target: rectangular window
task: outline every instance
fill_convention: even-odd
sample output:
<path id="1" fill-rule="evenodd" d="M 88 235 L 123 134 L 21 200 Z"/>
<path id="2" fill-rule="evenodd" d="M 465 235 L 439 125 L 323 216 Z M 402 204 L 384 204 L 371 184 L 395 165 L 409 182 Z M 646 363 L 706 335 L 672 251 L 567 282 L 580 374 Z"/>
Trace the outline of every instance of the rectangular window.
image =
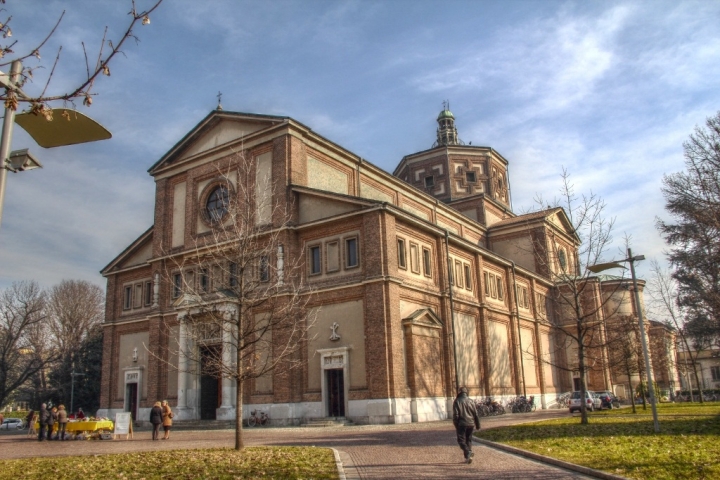
<path id="1" fill-rule="evenodd" d="M 229 266 L 229 274 L 228 283 L 230 288 L 233 288 L 237 287 L 238 283 L 237 272 L 237 264 L 235 263 L 230 263 Z"/>
<path id="2" fill-rule="evenodd" d="M 406 260 L 405 241 L 402 239 L 397 239 L 398 268 L 406 269 L 407 267 Z"/>
<path id="3" fill-rule="evenodd" d="M 471 270 L 469 265 L 465 264 L 464 265 L 465 281 L 465 285 L 466 289 L 471 290 L 472 290 Z"/>
<path id="4" fill-rule="evenodd" d="M 321 251 L 319 246 L 314 246 L 309 248 L 310 274 L 313 275 L 321 273 Z"/>
<path id="5" fill-rule="evenodd" d="M 200 276 L 199 280 L 200 282 L 199 288 L 202 293 L 207 293 L 209 289 L 209 278 L 208 271 L 206 268 L 202 268 L 199 272 Z"/>
<path id="6" fill-rule="evenodd" d="M 431 253 L 429 249 L 425 248 L 422 249 L 423 253 L 423 262 L 424 272 L 425 276 L 431 277 L 432 275 L 431 264 Z"/>
<path id="7" fill-rule="evenodd" d="M 138 308 L 142 307 L 143 293 L 143 284 L 135 284 L 134 289 L 133 308 Z"/>
<path id="8" fill-rule="evenodd" d="M 498 294 L 497 298 L 500 300 L 504 300 L 504 295 L 502 278 L 501 276 L 497 276 L 496 278 L 497 282 L 497 290 Z"/>
<path id="9" fill-rule="evenodd" d="M 182 275 L 178 273 L 173 275 L 173 298 L 176 298 L 180 296 L 182 292 Z"/>
<path id="10" fill-rule="evenodd" d="M 455 267 L 454 265 L 455 272 L 455 276 L 457 283 L 457 287 L 461 289 L 464 285 L 463 278 L 463 274 L 462 263 L 458 261 L 455 261 Z"/>
<path id="11" fill-rule="evenodd" d="M 153 283 L 149 281 L 145 283 L 145 287 L 144 304 L 147 308 L 147 306 L 151 306 L 152 302 L 153 287 Z"/>
<path id="12" fill-rule="evenodd" d="M 124 289 L 124 302 L 123 307 L 126 311 L 132 307 L 132 286 L 126 286 Z"/>
<path id="13" fill-rule="evenodd" d="M 357 267 L 359 263 L 358 262 L 358 257 L 357 238 L 351 238 L 345 240 L 346 252 L 346 267 L 349 268 Z"/>
<path id="14" fill-rule="evenodd" d="M 710 368 L 713 381 L 720 381 L 720 366 L 711 366 Z"/>
<path id="15" fill-rule="evenodd" d="M 538 312 L 542 315 L 546 315 L 547 311 L 546 302 L 546 296 L 542 294 L 538 293 L 536 295 L 536 300 Z"/>
<path id="16" fill-rule="evenodd" d="M 488 272 L 483 272 L 484 289 L 485 295 L 486 296 L 490 296 L 490 285 L 489 276 Z"/>
<path id="17" fill-rule="evenodd" d="M 267 256 L 261 256 L 259 264 L 259 280 L 262 282 L 267 282 L 270 280 L 269 261 Z"/>
<path id="18" fill-rule="evenodd" d="M 490 288 L 490 296 L 495 299 L 499 298 L 498 297 L 497 290 L 498 285 L 497 278 L 494 274 L 489 274 Z"/>
<path id="19" fill-rule="evenodd" d="M 413 243 L 410 243 L 410 263 L 411 271 L 418 274 L 420 273 L 419 250 L 417 245 Z"/>

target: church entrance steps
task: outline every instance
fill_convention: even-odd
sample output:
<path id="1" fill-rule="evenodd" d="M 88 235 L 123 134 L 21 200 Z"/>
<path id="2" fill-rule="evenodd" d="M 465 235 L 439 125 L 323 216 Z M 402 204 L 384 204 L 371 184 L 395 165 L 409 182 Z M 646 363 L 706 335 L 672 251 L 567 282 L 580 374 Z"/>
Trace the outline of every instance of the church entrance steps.
<path id="1" fill-rule="evenodd" d="M 302 427 L 313 428 L 319 428 L 340 427 L 354 425 L 354 423 L 344 417 L 323 417 L 319 418 L 309 418 L 305 419 L 305 422 L 301 424 Z"/>

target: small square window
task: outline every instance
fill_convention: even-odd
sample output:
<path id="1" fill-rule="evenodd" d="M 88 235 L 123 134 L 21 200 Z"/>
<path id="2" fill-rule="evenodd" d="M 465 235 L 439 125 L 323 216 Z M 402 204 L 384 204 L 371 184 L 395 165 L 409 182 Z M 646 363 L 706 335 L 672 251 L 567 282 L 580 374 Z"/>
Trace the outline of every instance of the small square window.
<path id="1" fill-rule="evenodd" d="M 397 239 L 398 268 L 407 269 L 406 258 L 405 241 L 402 239 Z"/>
<path id="2" fill-rule="evenodd" d="M 314 246 L 309 248 L 310 274 L 313 275 L 321 273 L 321 251 L 319 246 Z"/>
<path id="3" fill-rule="evenodd" d="M 432 266 L 431 257 L 431 253 L 429 249 L 425 248 L 423 248 L 423 260 L 424 272 L 425 276 L 431 277 L 432 275 L 432 271 L 431 264 Z"/>
<path id="4" fill-rule="evenodd" d="M 434 176 L 426 176 L 424 180 L 425 186 L 427 188 L 434 187 Z"/>
<path id="5" fill-rule="evenodd" d="M 476 181 L 476 173 L 473 171 L 469 171 L 465 173 L 466 179 L 466 181 L 469 183 L 475 183 Z"/>
<path id="6" fill-rule="evenodd" d="M 357 267 L 359 263 L 358 262 L 358 257 L 357 238 L 351 238 L 345 240 L 346 252 L 346 267 L 348 268 Z"/>

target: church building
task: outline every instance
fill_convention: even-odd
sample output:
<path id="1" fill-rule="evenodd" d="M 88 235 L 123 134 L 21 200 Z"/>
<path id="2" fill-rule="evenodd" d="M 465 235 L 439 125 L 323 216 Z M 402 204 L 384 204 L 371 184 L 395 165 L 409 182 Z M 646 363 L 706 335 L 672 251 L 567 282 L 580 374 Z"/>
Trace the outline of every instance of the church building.
<path id="1" fill-rule="evenodd" d="M 101 271 L 108 284 L 99 416 L 128 411 L 143 421 L 156 400 L 168 399 L 178 419 L 234 419 L 236 402 L 234 380 L 187 369 L 182 350 L 208 348 L 185 342 L 192 310 L 184 300 L 183 287 L 189 277 L 204 292 L 220 292 L 234 280 L 227 269 L 198 268 L 183 280 L 172 270 L 197 253 L 198 245 L 212 243 L 211 232 L 225 201 L 251 181 L 255 198 L 267 198 L 287 209 L 291 221 L 283 225 L 283 245 L 262 261 L 273 266 L 272 273 L 260 266 L 257 276 L 281 275 L 285 264 L 302 259 L 301 278 L 284 279 L 312 287 L 313 295 L 308 306 L 314 313 L 313 335 L 303 347 L 301 368 L 269 374 L 243 384 L 243 415 L 256 408 L 268 413 L 273 425 L 297 425 L 317 417 L 344 417 L 360 424 L 422 422 L 449 418 L 458 386 L 467 386 L 471 396 L 505 399 L 519 395 L 533 395 L 539 408 L 552 407 L 558 394 L 578 387 L 572 356 L 554 329 L 553 272 L 574 268 L 579 240 L 561 207 L 522 215 L 513 213 L 507 159 L 490 147 L 463 144 L 459 138 L 453 115 L 446 106 L 437 117 L 436 139 L 429 149 L 403 157 L 392 175 L 289 117 L 213 110 L 148 170 L 156 183 L 154 223 Z M 249 180 L 236 173 L 220 176 L 239 154 L 253 165 L 255 176 Z M 588 380 L 597 391 L 613 388 L 609 366 Z M 272 212 L 259 213 L 270 229 L 276 225 Z M 549 251 L 561 252 L 550 259 Z"/>

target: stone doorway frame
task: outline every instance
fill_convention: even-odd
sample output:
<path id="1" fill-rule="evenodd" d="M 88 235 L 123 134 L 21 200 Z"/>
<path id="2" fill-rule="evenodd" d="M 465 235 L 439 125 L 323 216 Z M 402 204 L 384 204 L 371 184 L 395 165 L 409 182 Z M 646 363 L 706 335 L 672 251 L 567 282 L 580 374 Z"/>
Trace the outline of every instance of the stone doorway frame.
<path id="1" fill-rule="evenodd" d="M 349 412 L 348 407 L 349 401 L 348 397 L 349 393 L 350 376 L 349 359 L 349 347 L 337 347 L 339 348 L 321 349 L 315 352 L 320 355 L 321 383 L 322 400 L 323 416 L 329 416 L 329 396 L 326 373 L 326 370 L 339 369 L 343 369 L 343 379 L 344 409 L 346 417 Z"/>

